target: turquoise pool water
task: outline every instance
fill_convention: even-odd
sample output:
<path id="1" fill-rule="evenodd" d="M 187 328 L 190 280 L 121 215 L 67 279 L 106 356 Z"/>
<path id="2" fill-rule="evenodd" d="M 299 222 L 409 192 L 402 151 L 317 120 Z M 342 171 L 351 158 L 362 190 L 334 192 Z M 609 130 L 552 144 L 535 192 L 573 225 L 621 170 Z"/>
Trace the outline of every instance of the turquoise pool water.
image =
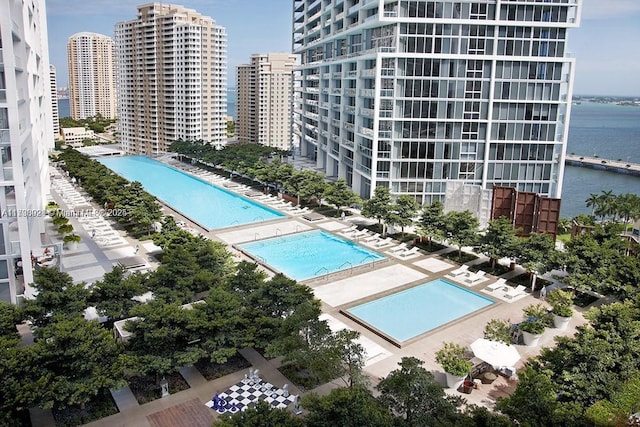
<path id="1" fill-rule="evenodd" d="M 278 271 L 293 279 L 301 281 L 380 260 L 386 257 L 352 242 L 338 237 L 330 233 L 320 230 L 316 230 L 237 245 L 243 250 Z"/>
<path id="2" fill-rule="evenodd" d="M 139 181 L 148 192 L 207 229 L 214 229 L 259 222 L 266 220 L 283 217 L 283 214 L 254 202 L 248 199 L 208 183 L 156 161 L 143 156 L 124 156 L 98 159 L 102 164 L 130 181 Z"/>
<path id="3" fill-rule="evenodd" d="M 348 309 L 348 313 L 360 319 L 399 342 L 407 340 L 485 307 L 494 304 L 492 300 L 441 279 L 433 281 Z"/>

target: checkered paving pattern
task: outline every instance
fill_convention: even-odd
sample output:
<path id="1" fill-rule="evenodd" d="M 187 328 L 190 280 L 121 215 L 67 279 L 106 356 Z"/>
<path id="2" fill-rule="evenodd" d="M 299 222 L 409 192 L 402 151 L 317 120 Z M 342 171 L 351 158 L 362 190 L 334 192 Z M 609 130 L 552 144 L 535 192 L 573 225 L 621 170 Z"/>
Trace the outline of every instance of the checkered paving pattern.
<path id="1" fill-rule="evenodd" d="M 224 413 L 233 413 L 245 410 L 251 403 L 256 404 L 260 399 L 278 408 L 285 408 L 294 401 L 294 395 L 284 396 L 284 390 L 276 387 L 269 383 L 262 381 L 253 381 L 246 379 L 241 382 L 234 385 L 218 395 L 221 400 L 216 411 L 221 414 Z M 213 399 L 205 404 L 213 409 L 214 404 Z"/>

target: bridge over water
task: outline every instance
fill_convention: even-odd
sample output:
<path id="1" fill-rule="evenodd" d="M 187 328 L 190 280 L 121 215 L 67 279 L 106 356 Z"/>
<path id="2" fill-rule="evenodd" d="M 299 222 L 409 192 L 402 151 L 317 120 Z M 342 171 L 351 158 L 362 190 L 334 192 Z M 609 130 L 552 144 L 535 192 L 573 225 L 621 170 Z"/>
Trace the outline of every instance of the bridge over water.
<path id="1" fill-rule="evenodd" d="M 616 160 L 605 159 L 597 157 L 584 156 L 571 154 L 566 155 L 565 163 L 568 165 L 608 171 L 618 173 L 636 176 L 640 176 L 640 164 Z"/>

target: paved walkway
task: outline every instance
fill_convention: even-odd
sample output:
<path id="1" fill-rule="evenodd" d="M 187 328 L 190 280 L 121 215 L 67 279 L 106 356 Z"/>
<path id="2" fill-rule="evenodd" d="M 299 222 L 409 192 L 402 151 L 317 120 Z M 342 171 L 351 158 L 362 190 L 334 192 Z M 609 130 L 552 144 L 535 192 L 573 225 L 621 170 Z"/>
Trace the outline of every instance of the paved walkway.
<path id="1" fill-rule="evenodd" d="M 171 424 L 162 424 L 162 420 L 171 420 L 175 413 L 175 407 L 183 408 L 180 425 L 192 427 L 210 427 L 211 423 L 207 418 L 202 416 L 202 412 L 199 408 L 194 410 L 194 401 L 209 411 L 214 419 L 218 417 L 216 412 L 206 407 L 205 403 L 210 400 L 215 393 L 222 392 L 243 379 L 248 370 L 243 370 L 208 382 L 194 367 L 184 367 L 180 371 L 191 387 L 188 389 L 142 405 L 131 405 L 117 414 L 93 422 L 86 425 L 94 427 L 151 427 Z M 277 364 L 266 359 L 253 349 L 245 348 L 239 352 L 255 368 L 260 369 L 260 377 L 280 388 L 287 383 L 291 394 L 301 394 L 300 390 L 277 370 Z M 131 397 L 135 400 L 132 394 L 122 401 L 130 401 Z M 42 424 L 33 424 L 39 426 Z"/>

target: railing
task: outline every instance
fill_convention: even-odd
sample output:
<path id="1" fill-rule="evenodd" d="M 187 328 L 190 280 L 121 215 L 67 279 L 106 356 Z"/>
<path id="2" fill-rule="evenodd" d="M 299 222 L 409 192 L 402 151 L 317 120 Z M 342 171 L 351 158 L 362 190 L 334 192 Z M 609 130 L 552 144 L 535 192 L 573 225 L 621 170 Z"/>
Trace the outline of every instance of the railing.
<path id="1" fill-rule="evenodd" d="M 353 270 L 353 264 L 350 262 L 349 261 L 345 261 L 338 269 L 339 271 L 344 269 L 344 267 L 348 265 L 349 266 L 350 274 L 352 274 Z"/>

